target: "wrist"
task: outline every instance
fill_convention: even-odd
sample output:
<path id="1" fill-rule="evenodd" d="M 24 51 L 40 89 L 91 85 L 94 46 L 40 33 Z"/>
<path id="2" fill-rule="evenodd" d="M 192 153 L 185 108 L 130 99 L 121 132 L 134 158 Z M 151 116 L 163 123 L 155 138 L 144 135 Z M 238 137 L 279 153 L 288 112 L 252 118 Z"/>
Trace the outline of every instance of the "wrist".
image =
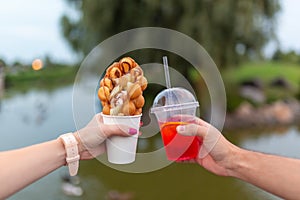
<path id="1" fill-rule="evenodd" d="M 78 145 L 78 150 L 79 154 L 86 150 L 86 149 L 82 143 L 81 140 L 80 136 L 79 136 L 78 132 L 73 133 L 74 136 L 77 141 Z"/>
<path id="2" fill-rule="evenodd" d="M 58 156 L 59 156 L 62 161 L 63 165 L 65 166 L 67 165 L 66 158 L 67 157 L 64 144 L 61 138 L 58 138 L 55 140 L 58 145 L 59 145 L 59 152 L 60 152 Z"/>
<path id="3" fill-rule="evenodd" d="M 246 161 L 247 150 L 244 150 L 238 147 L 237 147 L 233 149 L 230 160 L 228 163 L 228 165 L 226 167 L 229 176 L 237 178 L 240 178 L 240 173 L 239 173 L 244 167 L 245 169 Z"/>

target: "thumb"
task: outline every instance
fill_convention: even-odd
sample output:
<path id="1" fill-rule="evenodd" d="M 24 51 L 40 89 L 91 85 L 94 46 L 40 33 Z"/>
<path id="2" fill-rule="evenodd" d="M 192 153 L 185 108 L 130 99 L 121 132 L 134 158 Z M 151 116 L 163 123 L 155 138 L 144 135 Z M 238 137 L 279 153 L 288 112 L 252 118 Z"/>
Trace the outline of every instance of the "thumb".
<path id="1" fill-rule="evenodd" d="M 176 129 L 178 133 L 183 135 L 190 136 L 199 136 L 203 138 L 206 136 L 207 132 L 207 127 L 195 124 L 189 124 L 185 125 L 181 125 L 177 126 L 177 128 Z"/>

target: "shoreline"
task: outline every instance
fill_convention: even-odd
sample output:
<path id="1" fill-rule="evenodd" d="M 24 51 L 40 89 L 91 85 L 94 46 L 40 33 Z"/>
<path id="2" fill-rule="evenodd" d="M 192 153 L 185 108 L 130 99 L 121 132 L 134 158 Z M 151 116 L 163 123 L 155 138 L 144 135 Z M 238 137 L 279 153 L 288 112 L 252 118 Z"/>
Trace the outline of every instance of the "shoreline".
<path id="1" fill-rule="evenodd" d="M 224 130 L 232 130 L 250 128 L 260 128 L 275 127 L 296 125 L 300 125 L 300 102 L 295 99 L 291 99 L 287 100 L 279 100 L 270 104 L 266 104 L 260 107 L 255 107 L 246 101 L 240 104 L 240 105 L 235 111 L 231 113 L 227 113 L 224 126 Z"/>

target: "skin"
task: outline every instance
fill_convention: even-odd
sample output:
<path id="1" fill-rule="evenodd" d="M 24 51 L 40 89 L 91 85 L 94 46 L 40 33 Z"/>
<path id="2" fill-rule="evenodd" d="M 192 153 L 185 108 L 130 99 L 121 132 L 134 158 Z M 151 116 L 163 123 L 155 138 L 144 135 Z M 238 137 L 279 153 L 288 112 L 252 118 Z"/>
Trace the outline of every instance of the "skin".
<path id="1" fill-rule="evenodd" d="M 203 137 L 203 146 L 201 150 L 203 151 L 203 147 L 207 149 L 205 153 L 194 161 L 209 171 L 217 175 L 234 177 L 250 183 L 284 199 L 300 199 L 300 192 L 299 188 L 300 184 L 300 160 L 255 152 L 242 149 L 232 144 L 215 128 L 206 122 L 198 118 L 197 118 L 196 123 L 177 127 L 177 132 L 184 135 Z"/>
<path id="2" fill-rule="evenodd" d="M 0 199 L 4 199 L 22 189 L 42 177 L 63 166 L 66 164 L 66 154 L 64 146 L 61 139 L 55 139 L 44 143 L 38 144 L 15 150 L 0 152 L 0 164 L 1 168 L 0 173 Z M 91 159 L 95 156 L 99 155 L 105 151 L 105 145 L 104 143 L 105 139 L 113 135 L 126 136 L 132 135 L 138 133 L 128 127 L 107 125 L 103 124 L 102 117 L 98 113 L 87 126 L 77 132 L 73 133 L 78 142 L 78 147 L 81 160 Z"/>

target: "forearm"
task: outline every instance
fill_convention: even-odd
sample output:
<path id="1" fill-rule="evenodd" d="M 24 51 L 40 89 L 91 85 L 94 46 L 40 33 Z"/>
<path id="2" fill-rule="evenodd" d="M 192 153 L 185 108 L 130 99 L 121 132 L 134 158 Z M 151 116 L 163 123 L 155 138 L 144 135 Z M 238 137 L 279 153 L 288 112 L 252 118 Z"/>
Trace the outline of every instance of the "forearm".
<path id="1" fill-rule="evenodd" d="M 9 151 L 5 152 L 0 152 L 0 186 L 1 184 L 0 193 L 0 199 L 6 198 L 8 196 L 20 190 L 33 182 L 46 175 L 65 164 L 65 150 L 62 142 L 58 139 L 39 144 L 16 150 Z"/>
<path id="2" fill-rule="evenodd" d="M 265 154 L 243 150 L 239 150 L 235 159 L 234 164 L 231 170 L 231 174 L 232 176 L 248 182 L 285 199 L 300 199 L 300 192 L 299 188 L 300 184 L 300 160 Z"/>

